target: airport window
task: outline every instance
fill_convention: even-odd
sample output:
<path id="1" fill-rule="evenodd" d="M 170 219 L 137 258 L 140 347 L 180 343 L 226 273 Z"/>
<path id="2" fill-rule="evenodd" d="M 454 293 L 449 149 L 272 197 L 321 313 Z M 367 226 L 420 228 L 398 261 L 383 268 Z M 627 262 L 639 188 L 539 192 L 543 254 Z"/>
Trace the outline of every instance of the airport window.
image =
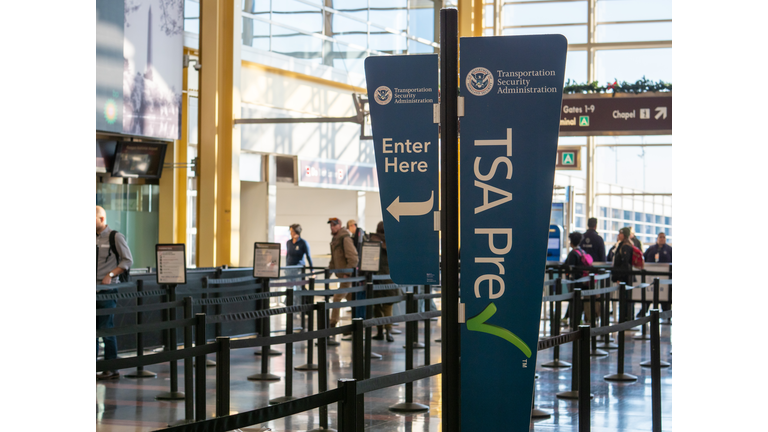
<path id="1" fill-rule="evenodd" d="M 624 210 L 624 220 L 631 221 L 632 219 L 632 211 L 630 211 Z"/>
<path id="2" fill-rule="evenodd" d="M 620 228 L 620 223 L 616 221 L 613 221 L 611 225 L 613 230 L 616 231 L 618 231 Z"/>
<path id="3" fill-rule="evenodd" d="M 634 231 L 639 234 L 645 232 L 644 227 L 642 224 L 635 224 L 634 227 Z"/>
<path id="4" fill-rule="evenodd" d="M 603 206 L 599 207 L 600 215 L 602 217 L 608 217 L 608 208 L 606 207 L 601 207 Z"/>
<path id="5" fill-rule="evenodd" d="M 650 214 L 646 214 L 645 217 L 645 222 L 648 223 L 653 223 L 654 221 L 654 215 Z"/>
<path id="6" fill-rule="evenodd" d="M 621 210 L 619 209 L 611 209 L 612 218 L 617 219 L 621 219 Z"/>
<path id="7" fill-rule="evenodd" d="M 635 212 L 635 221 L 643 221 L 643 213 L 639 212 Z"/>
<path id="8" fill-rule="evenodd" d="M 584 215 L 584 204 L 580 203 L 575 203 L 575 213 L 578 214 Z"/>
<path id="9" fill-rule="evenodd" d="M 672 223 L 672 218 L 670 217 L 665 217 L 665 225 L 671 225 Z"/>
<path id="10" fill-rule="evenodd" d="M 575 223 L 577 228 L 579 228 L 584 229 L 585 227 L 584 217 L 578 216 L 575 218 L 576 222 Z"/>

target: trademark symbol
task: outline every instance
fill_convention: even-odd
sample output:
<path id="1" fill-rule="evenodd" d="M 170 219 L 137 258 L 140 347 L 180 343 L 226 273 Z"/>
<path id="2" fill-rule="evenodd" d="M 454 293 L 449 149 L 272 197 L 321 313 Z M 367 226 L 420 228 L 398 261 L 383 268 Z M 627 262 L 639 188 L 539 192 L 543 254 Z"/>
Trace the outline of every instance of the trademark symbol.
<path id="1" fill-rule="evenodd" d="M 522 366 L 523 368 L 527 368 L 527 359 L 523 359 L 525 360 L 522 360 Z"/>

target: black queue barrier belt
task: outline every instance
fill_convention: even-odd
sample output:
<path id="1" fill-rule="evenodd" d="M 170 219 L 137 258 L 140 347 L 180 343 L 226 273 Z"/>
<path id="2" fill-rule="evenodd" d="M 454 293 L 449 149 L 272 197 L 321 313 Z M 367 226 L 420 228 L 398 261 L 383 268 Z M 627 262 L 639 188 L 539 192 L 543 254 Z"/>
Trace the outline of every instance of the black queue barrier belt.
<path id="1" fill-rule="evenodd" d="M 569 300 L 573 299 L 575 293 L 571 292 L 569 293 L 562 294 L 556 295 L 543 297 L 542 300 L 544 302 L 553 302 Z"/>
<path id="2" fill-rule="evenodd" d="M 96 330 L 96 337 L 102 337 L 117 336 L 127 334 L 145 333 L 155 331 L 188 326 L 196 323 L 196 319 L 192 318 L 179 320 L 137 325 L 125 327 Z"/>
<path id="3" fill-rule="evenodd" d="M 252 300 L 263 299 L 274 297 L 278 297 L 286 295 L 285 290 L 280 292 L 258 293 L 254 294 L 235 296 L 204 299 L 196 299 L 191 303 L 194 305 L 211 305 L 243 302 Z"/>
<path id="4" fill-rule="evenodd" d="M 434 293 L 436 294 L 419 294 L 413 295 L 414 300 L 415 299 L 430 299 L 441 298 L 443 294 L 439 293 Z"/>
<path id="5" fill-rule="evenodd" d="M 156 310 L 163 310 L 175 307 L 184 307 L 184 299 L 179 301 L 146 305 L 138 306 L 128 306 L 117 308 L 96 309 L 96 316 L 111 315 L 116 315 L 128 313 L 153 311 Z"/>
<path id="6" fill-rule="evenodd" d="M 224 278 L 216 279 L 208 278 L 208 285 L 228 285 L 238 283 L 249 283 L 253 284 L 260 285 L 257 281 L 253 276 L 245 276 L 237 278 Z"/>
<path id="7" fill-rule="evenodd" d="M 168 291 L 163 289 L 158 289 L 158 290 L 135 292 L 116 293 L 106 294 L 96 294 L 96 300 L 113 300 L 128 299 L 144 297 L 157 296 L 164 295 L 168 294 Z"/>
<path id="8" fill-rule="evenodd" d="M 331 296 L 337 294 L 341 294 L 361 292 L 365 291 L 366 287 L 364 286 L 358 286 L 356 287 L 335 289 L 323 290 L 304 290 L 295 292 L 295 296 Z"/>
<path id="9" fill-rule="evenodd" d="M 96 371 L 103 371 L 107 370 L 112 371 L 123 369 L 135 368 L 137 367 L 188 359 L 193 357 L 216 353 L 218 349 L 218 345 L 214 343 L 210 344 L 206 344 L 194 347 L 160 352 L 155 354 L 146 355 L 97 361 L 96 364 Z"/>
<path id="10" fill-rule="evenodd" d="M 637 289 L 641 289 L 646 288 L 653 285 L 654 284 L 648 283 L 641 283 L 641 284 L 634 286 L 625 286 L 625 288 L 627 291 Z"/>
<path id="11" fill-rule="evenodd" d="M 605 294 L 617 291 L 621 288 L 617 285 L 598 289 L 584 289 L 581 293 L 582 297 L 596 296 L 598 295 Z M 628 289 L 632 287 L 627 287 Z"/>
<path id="12" fill-rule="evenodd" d="M 575 331 L 573 332 L 567 333 L 538 340 L 538 346 L 537 350 L 541 351 L 575 341 L 580 339 L 580 331 Z"/>
<path id="13" fill-rule="evenodd" d="M 611 273 L 607 273 L 603 274 L 596 274 L 594 278 L 595 281 L 598 281 L 609 278 L 611 275 Z M 583 277 L 578 279 L 574 281 L 571 282 L 573 283 L 582 283 L 589 282 L 590 280 L 590 276 L 585 276 Z M 576 270 L 579 271 L 585 271 L 583 270 Z"/>
<path id="14" fill-rule="evenodd" d="M 302 286 L 309 285 L 310 282 L 306 280 L 300 280 L 301 278 L 300 277 L 296 279 L 297 280 L 282 282 L 274 282 L 270 281 L 270 287 L 287 287 Z M 280 278 L 283 279 L 285 278 Z"/>
<path id="15" fill-rule="evenodd" d="M 620 332 L 629 330 L 635 327 L 641 326 L 651 321 L 651 316 L 646 316 L 634 320 L 612 325 L 613 326 L 601 327 L 595 327 L 590 330 L 590 337 L 600 336 L 605 335 L 611 333 Z"/>
<path id="16" fill-rule="evenodd" d="M 176 426 L 164 429 L 160 429 L 153 432 L 207 432 L 230 431 L 290 416 L 342 401 L 344 396 L 340 387 L 313 395 L 278 404 L 236 414 Z"/>
<path id="17" fill-rule="evenodd" d="M 361 395 L 370 392 L 394 386 L 416 381 L 434 376 L 442 373 L 442 363 L 438 363 L 429 366 L 425 366 L 412 369 L 406 371 L 364 380 L 357 382 L 356 394 Z"/>
<path id="18" fill-rule="evenodd" d="M 359 300 L 348 301 L 344 302 L 340 302 L 328 303 L 326 306 L 327 309 L 334 309 L 350 307 L 355 307 L 372 305 L 396 303 L 407 299 L 407 296 L 393 296 L 391 297 L 379 297 L 371 299 Z"/>
<path id="19" fill-rule="evenodd" d="M 363 323 L 365 328 L 371 327 L 396 323 L 403 322 L 419 321 L 441 316 L 442 312 L 438 310 L 439 311 L 421 312 L 389 317 L 383 317 L 364 320 Z"/>
<path id="20" fill-rule="evenodd" d="M 243 291 L 250 291 L 263 289 L 261 284 L 253 284 L 251 285 L 244 286 L 224 287 L 194 288 L 177 289 L 177 295 L 202 294 L 214 294 L 234 292 Z"/>
<path id="21" fill-rule="evenodd" d="M 367 279 L 363 276 L 359 276 L 357 277 L 345 277 L 341 278 L 321 279 L 315 279 L 315 284 L 328 284 L 347 283 L 363 282 Z"/>
<path id="22" fill-rule="evenodd" d="M 392 283 L 388 283 L 390 284 L 379 284 L 373 285 L 373 290 L 376 291 L 381 291 L 393 289 L 396 289 L 404 287 L 404 286 L 398 284 Z"/>
<path id="23" fill-rule="evenodd" d="M 249 320 L 262 319 L 277 315 L 311 311 L 317 307 L 314 305 L 298 305 L 286 307 L 266 309 L 254 311 L 240 312 L 211 316 L 206 317 L 206 324 L 243 321 Z"/>
<path id="24" fill-rule="evenodd" d="M 295 343 L 318 339 L 353 331 L 354 327 L 351 325 L 342 326 L 309 332 L 303 333 L 295 333 L 288 335 L 281 336 L 261 337 L 250 338 L 231 340 L 230 345 L 231 349 L 236 349 L 269 346 L 280 345 L 288 343 Z"/>

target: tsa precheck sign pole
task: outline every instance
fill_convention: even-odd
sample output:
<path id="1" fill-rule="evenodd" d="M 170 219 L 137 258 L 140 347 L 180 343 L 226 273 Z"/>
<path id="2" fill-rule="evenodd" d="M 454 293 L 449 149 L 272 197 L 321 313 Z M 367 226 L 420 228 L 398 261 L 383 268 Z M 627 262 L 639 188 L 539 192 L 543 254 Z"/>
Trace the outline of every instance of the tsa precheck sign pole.
<path id="1" fill-rule="evenodd" d="M 438 205 L 439 161 L 438 123 L 434 117 L 438 99 L 438 59 L 436 54 L 370 57 L 364 59 L 381 204 L 386 235 L 391 278 L 397 284 L 439 284 L 439 226 L 436 222 Z"/>
<path id="2" fill-rule="evenodd" d="M 466 322 L 461 325 L 461 431 L 528 431 L 531 413 L 542 293 L 542 280 L 547 251 L 548 234 L 567 46 L 567 41 L 562 35 L 461 37 L 460 93 L 464 102 L 464 115 L 461 119 L 461 210 L 461 300 Z"/>

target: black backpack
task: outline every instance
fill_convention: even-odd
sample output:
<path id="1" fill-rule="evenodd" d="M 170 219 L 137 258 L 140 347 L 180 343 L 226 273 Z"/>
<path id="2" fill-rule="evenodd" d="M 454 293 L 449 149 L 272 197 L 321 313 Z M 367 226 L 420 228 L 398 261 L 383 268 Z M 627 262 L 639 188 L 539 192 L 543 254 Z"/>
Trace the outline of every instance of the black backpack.
<path id="1" fill-rule="evenodd" d="M 116 257 L 118 265 L 121 259 L 116 247 L 115 237 L 118 232 L 119 231 L 113 230 L 110 233 L 109 240 L 110 250 Z M 130 269 L 129 269 L 122 273 L 117 276 L 120 283 L 129 282 L 131 281 L 130 274 Z"/>

